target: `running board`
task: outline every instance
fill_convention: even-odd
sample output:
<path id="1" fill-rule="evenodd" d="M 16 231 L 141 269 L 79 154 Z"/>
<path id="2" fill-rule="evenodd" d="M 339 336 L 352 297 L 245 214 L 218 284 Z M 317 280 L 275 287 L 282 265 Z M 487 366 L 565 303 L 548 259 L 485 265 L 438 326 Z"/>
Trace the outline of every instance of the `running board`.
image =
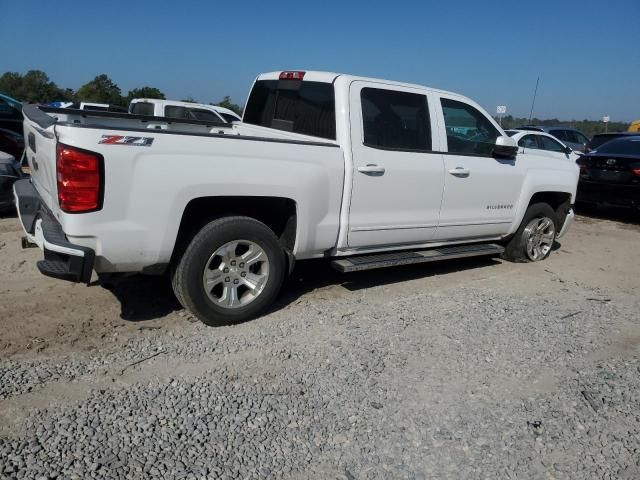
<path id="1" fill-rule="evenodd" d="M 404 265 L 429 262 L 452 259 L 488 255 L 500 255 L 504 250 L 503 246 L 496 244 L 475 244 L 457 246 L 436 248 L 417 251 L 407 251 L 356 256 L 334 260 L 331 262 L 331 266 L 335 269 L 341 272 L 350 272 Z"/>

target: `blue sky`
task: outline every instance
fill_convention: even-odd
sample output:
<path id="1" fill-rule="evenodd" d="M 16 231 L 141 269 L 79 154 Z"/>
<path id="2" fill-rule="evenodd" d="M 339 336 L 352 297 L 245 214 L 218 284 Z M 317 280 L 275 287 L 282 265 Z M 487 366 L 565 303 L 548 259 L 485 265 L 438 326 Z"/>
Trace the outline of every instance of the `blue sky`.
<path id="1" fill-rule="evenodd" d="M 411 82 L 451 90 L 470 96 L 493 114 L 497 104 L 506 104 L 511 115 L 528 116 L 537 75 L 541 77 L 534 115 L 542 118 L 595 119 L 607 114 L 614 120 L 640 119 L 640 0 L 581 1 L 567 0 L 527 2 L 484 0 L 389 2 L 325 0 L 321 2 L 289 1 L 131 1 L 0 0 L 0 72 L 42 69 L 60 86 L 77 88 L 101 73 L 106 73 L 126 92 L 132 88 L 147 85 L 159 87 L 169 98 L 180 99 L 189 96 L 208 103 L 229 94 L 238 104 L 244 101 L 252 81 L 258 72 L 285 69 L 328 70 Z"/>

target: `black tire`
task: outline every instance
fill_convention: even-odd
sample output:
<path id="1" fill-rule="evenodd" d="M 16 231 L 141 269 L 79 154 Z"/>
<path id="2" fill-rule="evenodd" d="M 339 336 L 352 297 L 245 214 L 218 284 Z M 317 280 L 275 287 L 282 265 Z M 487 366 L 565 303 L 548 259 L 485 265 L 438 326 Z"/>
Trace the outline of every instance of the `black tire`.
<path id="1" fill-rule="evenodd" d="M 178 301 L 204 323 L 210 326 L 218 326 L 238 323 L 255 317 L 272 303 L 278 294 L 284 279 L 286 264 L 285 253 L 273 231 L 264 224 L 254 219 L 247 217 L 234 216 L 219 218 L 205 225 L 192 239 L 181 256 L 177 258 L 171 272 L 173 289 Z M 269 274 L 265 285 L 261 292 L 249 304 L 233 308 L 223 308 L 212 301 L 205 290 L 202 279 L 204 270 L 211 256 L 219 247 L 236 240 L 246 240 L 257 244 L 264 252 L 268 258 Z"/>
<path id="2" fill-rule="evenodd" d="M 548 217 L 553 221 L 555 229 L 554 241 L 558 231 L 558 224 L 556 212 L 549 204 L 543 203 L 537 203 L 529 206 L 525 214 L 521 224 L 516 232 L 505 245 L 505 250 L 501 257 L 512 262 L 531 262 L 527 255 L 525 243 L 526 239 L 524 233 L 526 226 L 533 220 L 537 218 Z M 551 248 L 544 256 L 537 261 L 546 259 L 549 256 Z"/>

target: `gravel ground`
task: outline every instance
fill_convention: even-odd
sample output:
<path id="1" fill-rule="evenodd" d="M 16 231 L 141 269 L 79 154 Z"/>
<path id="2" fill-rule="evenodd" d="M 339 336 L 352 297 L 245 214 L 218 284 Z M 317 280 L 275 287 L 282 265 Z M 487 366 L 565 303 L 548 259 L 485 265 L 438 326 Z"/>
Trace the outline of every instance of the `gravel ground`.
<path id="1" fill-rule="evenodd" d="M 637 268 L 637 223 L 582 218 L 546 263 L 517 265 L 488 260 L 459 261 L 443 266 L 421 266 L 346 276 L 330 273 L 324 264 L 302 264 L 279 304 L 270 315 L 235 327 L 206 328 L 177 307 L 161 279 L 129 278 L 110 290 L 55 282 L 32 274 L 37 251 L 0 251 L 0 309 L 5 327 L 0 365 L 0 478 L 216 478 L 409 479 L 449 478 L 640 479 L 640 331 Z M 0 246 L 18 240 L 13 218 L 0 220 Z M 36 304 L 12 309 L 9 301 L 42 293 Z M 29 326 L 19 327 L 26 311 L 35 319 Z"/>

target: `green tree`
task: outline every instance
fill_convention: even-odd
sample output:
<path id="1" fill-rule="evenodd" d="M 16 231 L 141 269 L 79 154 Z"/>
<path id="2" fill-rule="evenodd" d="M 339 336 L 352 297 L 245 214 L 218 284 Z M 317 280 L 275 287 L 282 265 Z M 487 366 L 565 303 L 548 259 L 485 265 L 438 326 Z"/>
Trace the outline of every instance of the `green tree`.
<path id="1" fill-rule="evenodd" d="M 106 74 L 102 74 L 95 77 L 95 78 L 78 89 L 77 94 L 78 101 L 102 103 L 117 105 L 125 105 L 126 101 L 121 95 L 121 90 Z"/>
<path id="2" fill-rule="evenodd" d="M 22 84 L 22 75 L 16 72 L 5 72 L 0 78 L 0 92 L 15 98 L 18 99 L 18 98 Z"/>
<path id="3" fill-rule="evenodd" d="M 53 82 L 49 78 L 44 72 L 37 70 L 30 70 L 24 75 L 14 72 L 6 72 L 0 78 L 0 91 L 21 101 L 36 103 L 47 103 L 53 101 L 66 101 L 73 100 L 74 95 L 72 91 L 61 89 Z"/>
<path id="4" fill-rule="evenodd" d="M 128 104 L 132 99 L 137 98 L 163 99 L 166 99 L 165 94 L 157 88 L 153 87 L 146 86 L 139 88 L 135 88 L 129 91 L 126 98 Z"/>
<path id="5" fill-rule="evenodd" d="M 221 101 L 213 105 L 219 106 L 230 109 L 239 115 L 242 115 L 242 110 L 240 106 L 236 104 L 231 101 L 230 96 L 225 96 Z"/>

